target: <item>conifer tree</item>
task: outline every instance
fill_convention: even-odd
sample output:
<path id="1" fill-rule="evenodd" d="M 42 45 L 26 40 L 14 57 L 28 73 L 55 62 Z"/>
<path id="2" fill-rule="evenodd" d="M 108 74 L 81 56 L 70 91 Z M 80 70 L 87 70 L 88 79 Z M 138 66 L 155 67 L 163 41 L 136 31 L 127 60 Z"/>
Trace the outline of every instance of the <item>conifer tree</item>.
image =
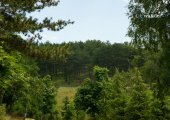
<path id="1" fill-rule="evenodd" d="M 45 29 L 53 31 L 58 31 L 62 29 L 66 26 L 66 25 L 74 23 L 69 20 L 65 21 L 66 20 L 52 20 L 52 18 L 44 18 L 40 23 L 37 18 L 33 18 L 32 16 L 29 16 L 29 14 L 35 12 L 39 12 L 45 8 L 48 7 L 53 6 L 57 6 L 59 2 L 58 0 L 18 0 L 1 0 L 0 3 L 0 45 L 9 50 L 9 48 L 13 50 L 14 49 L 19 51 L 25 54 L 28 50 L 31 55 L 32 56 L 36 56 L 35 52 L 39 55 L 36 48 L 32 46 L 32 43 L 37 43 L 35 42 L 42 38 L 40 34 L 40 32 L 41 32 Z M 22 34 L 26 36 L 26 40 L 25 40 L 21 37 L 21 33 Z M 42 55 L 42 50 L 41 53 Z"/>

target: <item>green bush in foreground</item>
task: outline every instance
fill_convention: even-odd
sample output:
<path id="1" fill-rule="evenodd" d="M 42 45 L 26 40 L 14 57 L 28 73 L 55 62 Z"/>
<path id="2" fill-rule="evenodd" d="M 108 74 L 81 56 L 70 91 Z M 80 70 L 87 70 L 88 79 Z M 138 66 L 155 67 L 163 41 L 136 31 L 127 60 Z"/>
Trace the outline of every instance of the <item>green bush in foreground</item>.
<path id="1" fill-rule="evenodd" d="M 167 110 L 167 113 L 162 113 L 162 108 L 160 100 L 155 98 L 154 93 L 149 87 L 142 79 L 141 75 L 138 69 L 136 68 L 132 69 L 127 72 L 121 72 L 121 73 L 117 71 L 113 77 L 109 78 L 107 74 L 107 70 L 104 68 L 95 67 L 94 69 L 95 73 L 94 76 L 95 74 L 94 80 L 86 80 L 79 88 L 77 92 L 74 100 L 75 104 L 75 109 L 79 111 L 83 110 L 85 112 L 91 116 L 91 119 L 104 120 L 142 120 L 140 119 L 150 120 L 169 119 L 168 114 L 167 103 L 165 107 L 163 108 Z"/>

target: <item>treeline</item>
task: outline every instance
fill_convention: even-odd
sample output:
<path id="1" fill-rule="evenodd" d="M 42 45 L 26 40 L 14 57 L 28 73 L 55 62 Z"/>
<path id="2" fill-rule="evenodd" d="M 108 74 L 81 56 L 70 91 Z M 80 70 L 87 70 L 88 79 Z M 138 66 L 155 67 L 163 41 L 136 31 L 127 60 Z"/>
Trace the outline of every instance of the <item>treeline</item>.
<path id="1" fill-rule="evenodd" d="M 114 74 L 116 68 L 120 70 L 121 71 L 127 71 L 132 65 L 131 63 L 135 55 L 139 54 L 139 51 L 127 43 L 116 43 L 112 44 L 108 42 L 103 42 L 99 40 L 88 40 L 85 42 L 72 42 L 59 44 L 55 44 L 51 45 L 56 47 L 67 46 L 68 48 L 69 53 L 66 60 L 63 62 L 64 61 L 48 60 L 38 60 L 38 65 L 40 69 L 39 73 L 43 75 L 49 74 L 55 76 L 59 76 L 64 78 L 66 82 L 68 82 L 72 80 L 78 80 L 82 81 L 84 78 L 88 77 L 92 78 L 92 70 L 95 65 L 102 66 L 100 67 L 105 67 L 110 70 L 109 74 L 112 75 Z M 49 44 L 50 43 L 46 43 L 42 44 L 39 44 L 39 46 L 45 46 Z"/>

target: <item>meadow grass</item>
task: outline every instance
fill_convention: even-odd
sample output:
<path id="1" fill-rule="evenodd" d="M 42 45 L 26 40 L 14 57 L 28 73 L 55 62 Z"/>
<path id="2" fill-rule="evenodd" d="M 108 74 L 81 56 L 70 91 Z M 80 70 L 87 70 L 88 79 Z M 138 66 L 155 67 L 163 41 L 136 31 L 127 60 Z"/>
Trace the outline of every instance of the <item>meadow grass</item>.
<path id="1" fill-rule="evenodd" d="M 64 101 L 65 97 L 68 97 L 69 101 L 73 101 L 76 91 L 78 87 L 59 87 L 57 94 L 57 98 L 56 96 L 57 102 L 57 106 L 58 110 L 61 110 L 63 105 L 63 99 Z"/>
<path id="2" fill-rule="evenodd" d="M 23 120 L 23 117 L 14 117 L 7 115 L 5 119 L 6 120 Z M 25 119 L 28 120 L 33 120 L 35 119 L 27 118 Z"/>
<path id="3" fill-rule="evenodd" d="M 74 99 L 75 94 L 78 87 L 59 87 L 58 90 L 56 98 L 57 102 L 57 107 L 58 113 L 59 111 L 58 117 L 61 118 L 61 113 L 63 106 L 64 105 L 63 100 L 67 97 L 69 101 L 73 101 Z"/>

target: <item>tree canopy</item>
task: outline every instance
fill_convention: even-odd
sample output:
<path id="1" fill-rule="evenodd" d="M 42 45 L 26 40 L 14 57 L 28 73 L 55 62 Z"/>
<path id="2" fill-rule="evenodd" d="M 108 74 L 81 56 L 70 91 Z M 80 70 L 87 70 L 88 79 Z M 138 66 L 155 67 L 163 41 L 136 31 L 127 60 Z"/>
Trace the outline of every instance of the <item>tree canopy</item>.
<path id="1" fill-rule="evenodd" d="M 38 68 L 34 60 L 30 59 L 29 56 L 36 58 L 40 57 L 50 59 L 58 59 L 60 53 L 60 58 L 65 59 L 65 56 L 61 56 L 61 54 L 67 54 L 67 47 L 60 48 L 54 47 L 56 48 L 51 49 L 48 44 L 44 47 L 35 41 L 41 39 L 39 32 L 41 32 L 46 29 L 54 31 L 58 31 L 63 28 L 67 25 L 73 23 L 69 20 L 67 21 L 63 20 L 59 20 L 53 21 L 52 18 L 45 18 L 40 23 L 37 18 L 34 18 L 28 15 L 33 12 L 39 12 L 46 7 L 57 6 L 59 1 L 51 0 L 5 0 L 1 0 L 0 3 L 0 107 L 4 108 L 3 103 L 8 113 L 14 113 L 18 115 L 26 117 L 28 116 L 37 119 L 50 119 L 54 120 L 57 119 L 56 102 L 56 87 L 50 76 L 39 77 L 38 72 Z M 25 35 L 26 39 L 22 38 L 21 34 Z"/>
<path id="2" fill-rule="evenodd" d="M 134 43 L 142 47 L 143 46 L 144 46 L 148 49 L 156 50 L 159 49 L 165 45 L 163 44 L 167 44 L 167 41 L 169 37 L 170 28 L 169 23 L 170 25 L 169 17 L 170 19 L 170 2 L 167 0 L 148 0 L 131 0 L 128 7 L 129 9 L 128 15 L 130 19 L 129 33 L 128 31 L 128 33 L 131 38 L 132 36 L 133 43 Z"/>
<path id="3" fill-rule="evenodd" d="M 40 31 L 44 28 L 55 31 L 61 29 L 68 24 L 71 23 L 68 19 L 68 21 L 60 20 L 52 22 L 52 19 L 46 18 L 42 21 L 44 22 L 38 22 L 38 19 L 36 19 L 32 17 L 28 17 L 27 14 L 32 12 L 39 11 L 40 11 L 46 7 L 55 6 L 57 5 L 59 1 L 51 0 L 29 0 L 31 1 L 23 0 L 19 0 L 21 1 L 15 0 L 2 0 L 0 3 L 0 23 L 1 29 L 0 31 L 1 35 L 5 35 L 13 33 L 13 34 L 20 33 L 24 33 L 26 36 L 28 32 L 33 33 L 38 30 Z"/>
<path id="4" fill-rule="evenodd" d="M 162 86 L 160 88 L 164 89 L 163 88 L 163 86 L 168 86 L 164 88 L 170 88 L 168 87 L 170 84 L 169 80 L 170 66 L 170 56 L 169 52 L 170 48 L 170 41 L 169 43 L 170 37 L 169 38 L 170 32 L 170 1 L 166 0 L 149 0 L 151 1 L 145 0 L 131 0 L 128 6 L 129 10 L 128 14 L 131 21 L 131 23 L 129 27 L 129 36 L 132 37 L 133 43 L 139 47 L 142 47 L 150 50 L 155 52 L 162 51 L 161 53 L 162 53 L 160 57 L 159 56 L 159 61 L 158 65 L 161 70 L 161 74 L 159 78 L 157 78 L 158 82 L 158 84 Z M 165 93 L 166 89 L 164 92 L 160 93 L 161 94 Z"/>

